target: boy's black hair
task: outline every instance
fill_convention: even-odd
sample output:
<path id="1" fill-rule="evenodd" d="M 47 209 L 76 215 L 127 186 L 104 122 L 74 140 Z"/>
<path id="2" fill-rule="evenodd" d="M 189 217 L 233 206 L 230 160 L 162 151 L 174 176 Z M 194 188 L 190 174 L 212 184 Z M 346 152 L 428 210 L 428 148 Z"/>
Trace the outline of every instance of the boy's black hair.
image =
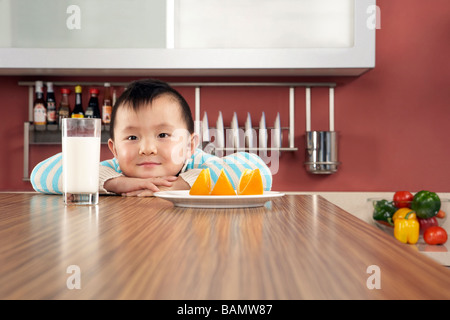
<path id="1" fill-rule="evenodd" d="M 114 141 L 114 126 L 117 110 L 125 105 L 129 106 L 136 111 L 141 107 L 150 103 L 156 98 L 165 95 L 169 95 L 179 102 L 181 108 L 182 116 L 186 123 L 189 133 L 194 133 L 194 123 L 189 105 L 185 100 L 182 95 L 168 84 L 160 80 L 148 79 L 134 81 L 129 84 L 126 89 L 117 100 L 112 110 L 110 126 L 110 138 Z"/>

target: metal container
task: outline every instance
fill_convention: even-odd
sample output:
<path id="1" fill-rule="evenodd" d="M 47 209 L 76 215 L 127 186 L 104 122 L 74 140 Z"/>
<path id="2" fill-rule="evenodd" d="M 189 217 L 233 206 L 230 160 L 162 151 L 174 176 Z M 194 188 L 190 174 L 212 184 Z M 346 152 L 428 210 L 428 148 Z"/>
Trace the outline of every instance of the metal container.
<path id="1" fill-rule="evenodd" d="M 338 159 L 338 135 L 336 131 L 306 131 L 306 156 L 305 167 L 308 172 L 314 174 L 332 174 L 336 172 L 339 164 Z"/>

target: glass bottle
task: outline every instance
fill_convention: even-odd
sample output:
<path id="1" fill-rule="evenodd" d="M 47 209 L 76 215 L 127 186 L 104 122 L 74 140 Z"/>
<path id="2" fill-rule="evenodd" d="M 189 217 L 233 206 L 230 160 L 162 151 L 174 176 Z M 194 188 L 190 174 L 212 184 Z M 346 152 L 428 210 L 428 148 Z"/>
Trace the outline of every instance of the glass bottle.
<path id="1" fill-rule="evenodd" d="M 34 116 L 34 124 L 37 130 L 45 130 L 47 118 L 47 110 L 45 104 L 43 92 L 43 82 L 41 81 L 36 81 L 35 84 L 35 98 L 33 106 Z"/>
<path id="2" fill-rule="evenodd" d="M 75 88 L 75 95 L 76 93 L 75 100 L 75 106 L 71 116 L 73 118 L 84 118 L 85 116 L 84 111 L 82 105 L 82 87 L 78 85 Z"/>
<path id="3" fill-rule="evenodd" d="M 69 99 L 70 89 L 66 88 L 61 88 L 61 92 L 62 96 L 58 112 L 59 120 L 59 126 L 61 127 L 63 117 L 64 118 L 69 118 L 70 116 L 70 110 Z"/>
<path id="4" fill-rule="evenodd" d="M 105 89 L 104 92 L 104 96 L 102 110 L 102 120 L 103 124 L 109 124 L 111 119 L 112 105 L 112 101 L 110 83 L 105 83 L 104 85 Z"/>
<path id="5" fill-rule="evenodd" d="M 47 108 L 47 124 L 52 125 L 57 124 L 57 115 L 56 102 L 53 87 L 53 83 L 51 82 L 47 82 L 47 96 L 46 100 Z"/>
<path id="6" fill-rule="evenodd" d="M 90 98 L 87 109 L 86 108 L 85 117 L 88 118 L 101 118 L 98 98 L 99 90 L 95 88 L 91 88 L 89 92 L 90 92 Z"/>

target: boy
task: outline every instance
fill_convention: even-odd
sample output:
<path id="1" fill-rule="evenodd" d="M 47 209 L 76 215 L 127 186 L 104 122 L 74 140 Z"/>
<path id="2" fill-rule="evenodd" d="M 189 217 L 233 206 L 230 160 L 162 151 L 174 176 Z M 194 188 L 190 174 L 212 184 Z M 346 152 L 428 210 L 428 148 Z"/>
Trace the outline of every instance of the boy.
<path id="1" fill-rule="evenodd" d="M 257 168 L 261 170 L 265 190 L 271 190 L 272 179 L 270 170 L 260 158 L 253 154 L 241 152 L 222 158 L 216 157 L 197 149 L 198 137 L 194 132 L 194 124 L 189 106 L 183 97 L 174 89 L 164 82 L 153 80 L 142 80 L 131 83 L 117 101 L 111 115 L 109 147 L 115 158 L 100 163 L 100 192 L 118 194 L 129 196 L 151 196 L 159 190 L 189 190 L 202 168 L 210 168 L 212 179 L 216 180 L 223 167 L 235 189 L 243 169 Z M 58 194 L 62 194 L 61 153 L 41 162 L 33 169 L 30 179 L 34 189 L 39 192 Z"/>

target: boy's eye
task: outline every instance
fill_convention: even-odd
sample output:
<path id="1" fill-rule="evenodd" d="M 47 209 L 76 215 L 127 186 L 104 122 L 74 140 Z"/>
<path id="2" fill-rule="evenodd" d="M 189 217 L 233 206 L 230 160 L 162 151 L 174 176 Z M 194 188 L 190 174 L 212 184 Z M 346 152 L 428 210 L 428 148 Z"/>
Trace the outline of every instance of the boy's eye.
<path id="1" fill-rule="evenodd" d="M 168 138 L 170 135 L 167 133 L 161 133 L 157 136 L 160 138 Z"/>
<path id="2" fill-rule="evenodd" d="M 135 136 L 129 136 L 128 135 L 127 140 L 137 140 L 137 137 Z"/>

